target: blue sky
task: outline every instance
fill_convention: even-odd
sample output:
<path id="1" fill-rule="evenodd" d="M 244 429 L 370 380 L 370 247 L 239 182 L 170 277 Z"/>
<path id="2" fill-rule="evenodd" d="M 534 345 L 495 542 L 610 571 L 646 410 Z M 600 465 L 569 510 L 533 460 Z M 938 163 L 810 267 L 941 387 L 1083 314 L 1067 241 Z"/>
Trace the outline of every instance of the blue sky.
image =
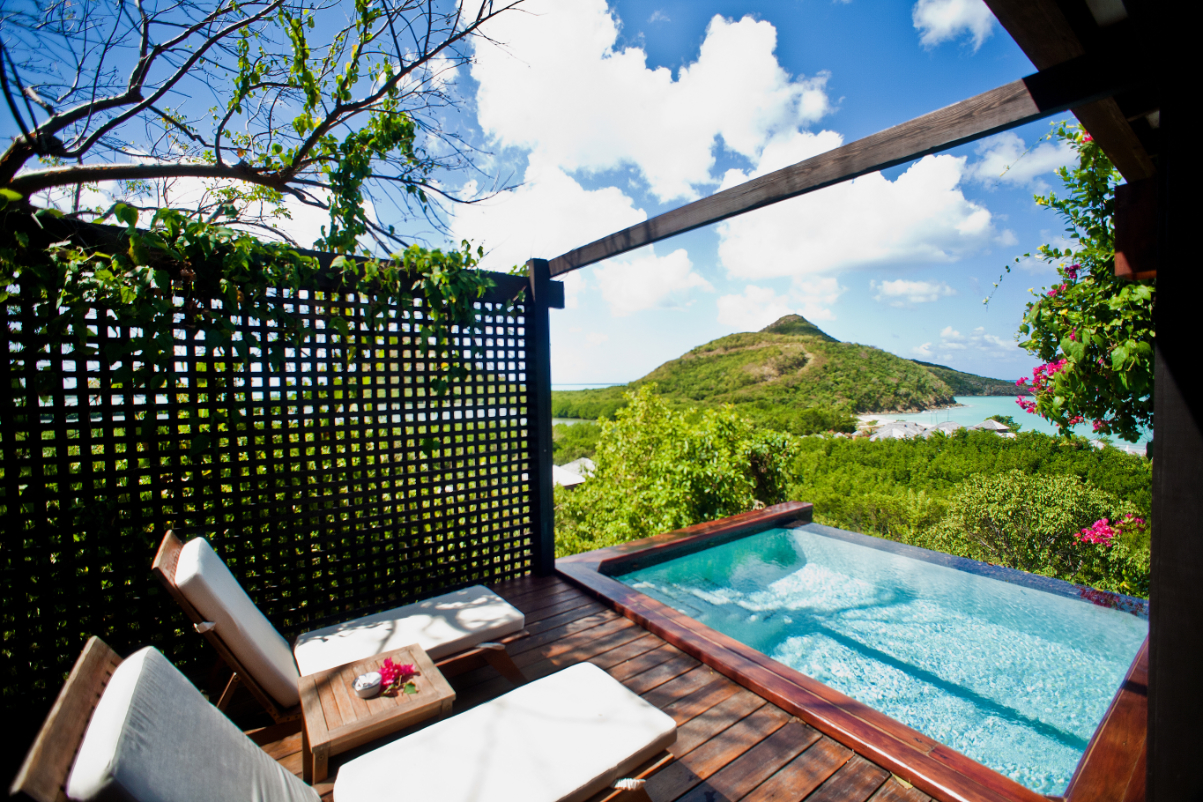
<path id="1" fill-rule="evenodd" d="M 1035 69 L 979 0 L 830 0 L 639 2 L 632 0 L 524 0 L 520 10 L 500 16 L 486 31 L 495 42 L 476 45 L 474 65 L 440 72 L 463 102 L 443 123 L 481 150 L 482 175 L 496 175 L 515 189 L 495 195 L 495 185 L 462 173 L 442 176 L 448 190 L 483 201 L 451 209 L 448 233 L 486 247 L 485 267 L 504 271 L 533 257 L 549 258 L 680 205 L 1027 75 Z M 1062 235 L 1057 217 L 1033 204 L 1033 194 L 1059 184 L 1052 170 L 1069 160 L 1068 152 L 1040 139 L 1050 128 L 1043 121 L 966 147 L 798 198 L 583 269 L 566 277 L 568 309 L 552 313 L 553 380 L 556 384 L 630 382 L 702 342 L 735 332 L 755 330 L 790 312 L 802 313 L 835 337 L 989 376 L 1015 379 L 1037 363 L 1015 345 L 1015 335 L 1030 289 L 1050 284 L 1056 274 L 1044 264 L 1028 259 L 1002 282 L 988 308 L 981 304 L 1007 263 Z M 319 210 L 296 206 L 287 229 L 305 245 L 328 220 Z M 179 202 L 201 185 L 192 179 L 175 181 L 170 198 Z M 5 114 L 0 133 L 14 133 Z"/>
<path id="2" fill-rule="evenodd" d="M 1029 74 L 1035 69 L 979 0 L 888 2 L 805 0 L 773 3 L 560 0 L 527 4 L 527 13 L 500 20 L 491 32 L 505 47 L 480 46 L 471 74 L 456 77 L 469 102 L 467 126 L 495 160 L 491 165 L 522 184 L 516 190 L 455 214 L 452 230 L 489 248 L 486 266 L 501 269 L 532 256 L 547 258 L 687 202 Z M 552 313 L 553 379 L 557 384 L 630 381 L 702 342 L 733 332 L 758 329 L 789 311 L 804 314 L 835 337 L 981 374 L 1014 379 L 1037 363 L 1015 346 L 1015 333 L 1030 291 L 1053 280 L 1052 269 L 1029 259 L 1004 280 L 987 309 L 982 303 L 1007 262 L 1062 234 L 1058 219 L 1032 202 L 1033 193 L 1059 184 L 1053 170 L 1069 156 L 1041 138 L 1050 127 L 1041 123 L 771 207 L 582 270 L 568 277 L 569 309 Z"/>

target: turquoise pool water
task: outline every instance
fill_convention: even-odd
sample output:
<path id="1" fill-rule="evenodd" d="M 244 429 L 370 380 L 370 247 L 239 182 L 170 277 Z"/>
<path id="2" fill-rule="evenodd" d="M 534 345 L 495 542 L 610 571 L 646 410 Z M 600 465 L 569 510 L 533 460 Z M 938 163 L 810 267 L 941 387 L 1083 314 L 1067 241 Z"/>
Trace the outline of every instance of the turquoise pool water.
<path id="1" fill-rule="evenodd" d="M 615 578 L 620 581 L 896 719 L 1043 794 L 1063 793 L 1092 735 L 1148 631 L 1148 618 L 1037 588 L 1042 584 L 1068 586 L 1035 578 L 1026 586 L 907 556 L 894 544 L 868 548 L 865 538 L 812 524 L 790 530 L 770 530 Z"/>

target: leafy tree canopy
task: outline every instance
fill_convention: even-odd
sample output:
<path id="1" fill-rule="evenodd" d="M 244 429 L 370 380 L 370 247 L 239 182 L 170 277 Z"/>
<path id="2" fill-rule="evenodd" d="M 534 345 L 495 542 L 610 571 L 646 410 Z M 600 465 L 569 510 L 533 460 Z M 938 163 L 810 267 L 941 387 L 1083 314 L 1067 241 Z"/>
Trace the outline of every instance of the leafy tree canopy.
<path id="1" fill-rule="evenodd" d="M 656 392 L 653 384 L 628 393 L 628 405 L 617 411 L 614 420 L 601 423 L 601 436 L 593 458 L 597 467 L 585 483 L 570 491 L 557 490 L 557 553 L 562 556 L 640 538 L 752 509 L 757 503 L 772 504 L 783 500 L 789 436 L 759 430 L 728 407 L 689 412 L 674 411 Z"/>
<path id="2" fill-rule="evenodd" d="M 386 253 L 409 244 L 380 216 L 397 211 L 400 220 L 423 215 L 439 224 L 439 171 L 471 166 L 463 144 L 446 126 L 442 115 L 454 102 L 451 79 L 469 57 L 468 44 L 489 20 L 521 2 L 494 3 L 489 0 L 320 0 L 316 3 L 293 0 L 182 0 L 175 2 L 107 0 L 13 0 L 0 11 L 0 78 L 4 99 L 21 132 L 0 156 L 0 184 L 9 199 L 55 190 L 76 191 L 70 214 L 104 219 L 112 209 L 80 209 L 78 187 L 104 181 L 123 181 L 119 199 L 145 209 L 172 206 L 171 179 L 203 179 L 208 189 L 189 201 L 193 217 L 277 230 L 276 220 L 287 215 L 286 196 L 329 212 L 316 244 L 322 250 L 350 253 L 373 238 Z"/>

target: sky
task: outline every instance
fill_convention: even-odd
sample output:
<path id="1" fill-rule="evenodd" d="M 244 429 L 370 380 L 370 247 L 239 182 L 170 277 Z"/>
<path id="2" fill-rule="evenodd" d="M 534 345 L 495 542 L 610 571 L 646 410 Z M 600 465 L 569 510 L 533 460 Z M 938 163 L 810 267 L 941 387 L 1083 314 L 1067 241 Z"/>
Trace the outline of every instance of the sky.
<path id="1" fill-rule="evenodd" d="M 447 233 L 485 247 L 484 267 L 504 271 L 533 257 L 548 259 L 676 207 L 1030 74 L 1035 69 L 980 0 L 690 0 L 686 1 L 524 0 L 521 10 L 499 16 L 475 46 L 475 64 L 445 74 L 463 105 L 443 123 L 479 150 L 479 167 L 514 189 L 496 194 L 495 185 L 467 173 L 442 175 L 446 190 L 481 202 L 452 208 Z M 1054 170 L 1071 159 L 1069 151 L 1042 139 L 1051 129 L 1045 121 L 755 211 L 565 275 L 567 309 L 552 311 L 552 379 L 556 386 L 629 382 L 706 341 L 737 332 L 759 330 L 785 314 L 800 313 L 834 337 L 992 377 L 1015 379 L 1039 363 L 1016 345 L 1016 332 L 1031 291 L 1055 282 L 1054 268 L 1028 257 L 994 288 L 1005 266 L 1044 243 L 1060 243 L 1064 228 L 1053 213 L 1034 204 L 1033 195 L 1060 186 Z M 321 211 L 297 207 L 289 230 L 305 245 L 326 221 Z"/>
<path id="2" fill-rule="evenodd" d="M 825 0 L 648 2 L 589 0 L 526 2 L 524 12 L 499 19 L 490 34 L 505 46 L 479 45 L 470 74 L 455 77 L 466 98 L 469 134 L 492 154 L 492 166 L 519 184 L 516 189 L 454 213 L 452 233 L 486 246 L 485 267 L 504 270 L 529 258 L 554 256 L 673 208 L 1032 73 L 1035 69 L 979 0 L 921 0 L 917 3 Z M 1053 268 L 1027 258 L 993 290 L 1005 265 L 1064 234 L 1056 215 L 1035 205 L 1032 195 L 1060 185 L 1053 171 L 1072 156 L 1044 138 L 1051 128 L 1045 121 L 700 229 L 566 275 L 567 309 L 552 312 L 552 372 L 555 385 L 631 381 L 700 344 L 731 333 L 761 329 L 784 314 L 801 313 L 834 337 L 992 377 L 1017 378 L 1039 363 L 1016 345 L 1015 336 L 1030 292 L 1054 281 Z"/>

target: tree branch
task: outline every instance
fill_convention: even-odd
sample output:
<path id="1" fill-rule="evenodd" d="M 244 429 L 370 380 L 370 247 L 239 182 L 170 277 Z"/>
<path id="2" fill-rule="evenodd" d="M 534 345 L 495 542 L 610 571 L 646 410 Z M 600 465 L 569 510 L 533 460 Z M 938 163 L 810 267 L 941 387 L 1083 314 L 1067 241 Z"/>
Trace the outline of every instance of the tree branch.
<path id="1" fill-rule="evenodd" d="M 50 168 L 22 173 L 9 183 L 8 187 L 26 197 L 38 192 L 55 187 L 84 183 L 121 180 L 142 180 L 173 177 L 213 178 L 239 180 L 283 191 L 288 191 L 286 179 L 275 173 L 260 173 L 244 162 L 235 165 L 189 164 L 176 164 L 170 163 L 148 164 L 85 165 Z"/>

